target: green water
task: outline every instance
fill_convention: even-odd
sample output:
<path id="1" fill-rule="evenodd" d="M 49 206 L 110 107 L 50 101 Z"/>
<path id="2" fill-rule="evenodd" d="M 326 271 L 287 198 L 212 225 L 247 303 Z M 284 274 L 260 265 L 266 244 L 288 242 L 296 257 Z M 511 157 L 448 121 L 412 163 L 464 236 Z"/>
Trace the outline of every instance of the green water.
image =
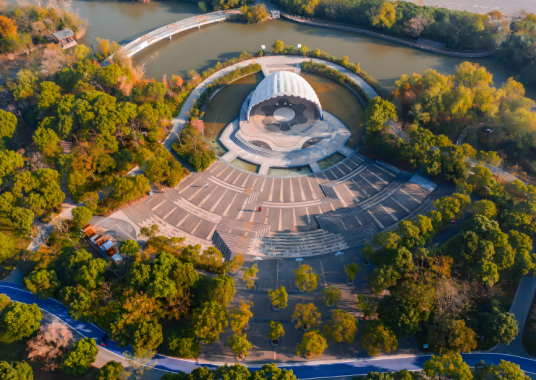
<path id="1" fill-rule="evenodd" d="M 340 162 L 346 158 L 345 156 L 337 152 L 332 155 L 322 160 L 318 161 L 319 167 L 323 170 L 328 168 Z"/>
<path id="2" fill-rule="evenodd" d="M 287 168 L 278 168 L 272 167 L 269 169 L 268 176 L 281 177 L 289 177 L 294 176 L 311 174 L 312 172 L 311 168 L 308 165 L 306 166 Z"/>

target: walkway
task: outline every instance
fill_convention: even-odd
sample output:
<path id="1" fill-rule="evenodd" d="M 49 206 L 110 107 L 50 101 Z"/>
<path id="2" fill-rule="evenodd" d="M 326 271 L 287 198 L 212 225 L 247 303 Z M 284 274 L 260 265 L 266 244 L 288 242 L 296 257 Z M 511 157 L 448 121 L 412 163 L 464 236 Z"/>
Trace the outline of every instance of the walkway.
<path id="1" fill-rule="evenodd" d="M 293 370 L 294 374 L 300 379 L 309 379 L 327 377 L 347 376 L 365 374 L 370 371 L 376 371 L 383 372 L 403 369 L 416 370 L 422 369 L 424 362 L 428 360 L 431 355 L 406 355 L 404 356 L 386 356 L 357 360 L 345 360 L 329 362 L 317 362 L 313 361 L 302 363 L 291 363 L 280 365 L 280 367 Z M 54 315 L 60 319 L 83 336 L 93 338 L 99 343 L 104 332 L 92 324 L 74 320 L 67 314 L 67 308 L 54 299 L 41 300 L 14 285 L 0 284 L 0 291 L 8 296 L 14 301 L 29 304 L 37 304 L 41 309 Z M 463 354 L 464 360 L 472 367 L 482 359 L 487 363 L 497 364 L 502 360 L 510 361 L 519 365 L 524 372 L 536 373 L 536 360 L 503 354 L 487 353 Z M 201 366 L 207 366 L 211 368 L 225 363 L 185 360 L 168 357 L 159 354 L 155 357 L 158 361 L 156 368 L 164 371 L 175 372 L 179 371 L 190 372 L 195 368 Z M 110 360 L 118 360 L 117 356 L 123 356 L 123 352 L 132 348 L 119 347 L 114 341 L 108 341 L 104 349 L 110 353 Z M 263 364 L 249 365 L 246 360 L 243 364 L 254 370 L 258 368 Z"/>
<path id="2" fill-rule="evenodd" d="M 463 58 L 481 58 L 490 56 L 494 54 L 494 50 L 488 51 L 459 51 L 447 49 L 440 49 L 425 45 L 419 44 L 408 39 L 388 35 L 377 32 L 371 30 L 340 23 L 332 22 L 328 23 L 324 21 L 297 16 L 281 11 L 281 16 L 287 19 L 303 24 L 332 29 L 354 32 L 374 37 L 408 46 L 414 48 L 427 51 L 438 54 Z"/>

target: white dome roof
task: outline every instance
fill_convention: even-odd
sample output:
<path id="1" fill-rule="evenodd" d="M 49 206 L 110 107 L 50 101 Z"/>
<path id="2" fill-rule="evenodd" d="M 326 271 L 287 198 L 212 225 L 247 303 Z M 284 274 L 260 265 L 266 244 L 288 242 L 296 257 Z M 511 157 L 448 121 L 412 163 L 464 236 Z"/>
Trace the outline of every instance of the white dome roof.
<path id="1" fill-rule="evenodd" d="M 250 101 L 247 113 L 247 119 L 249 120 L 251 109 L 258 104 L 266 100 L 273 98 L 285 96 L 292 96 L 301 98 L 309 101 L 313 103 L 317 106 L 321 119 L 322 117 L 322 109 L 318 97 L 309 83 L 303 78 L 297 74 L 287 71 L 278 71 L 271 74 L 261 81 L 254 91 Z"/>

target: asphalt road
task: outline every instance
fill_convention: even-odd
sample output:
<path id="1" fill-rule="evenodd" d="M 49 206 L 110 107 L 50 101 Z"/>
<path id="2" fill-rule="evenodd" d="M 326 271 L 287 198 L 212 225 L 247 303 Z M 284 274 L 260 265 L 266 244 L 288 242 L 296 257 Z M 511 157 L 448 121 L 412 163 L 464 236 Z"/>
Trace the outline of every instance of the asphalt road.
<path id="1" fill-rule="evenodd" d="M 335 378 L 361 374 L 365 374 L 370 371 L 376 371 L 383 372 L 403 369 L 416 370 L 422 369 L 423 363 L 429 359 L 429 355 L 420 356 L 386 356 L 375 358 L 324 363 L 318 362 L 296 363 L 289 363 L 279 367 L 291 369 L 299 379 L 330 378 Z M 84 336 L 94 338 L 99 345 L 103 331 L 94 325 L 79 321 L 75 321 L 68 315 L 67 308 L 57 301 L 53 299 L 42 300 L 37 298 L 17 285 L 2 283 L 0 287 L 0 291 L 8 296 L 14 301 L 30 304 L 35 303 L 42 309 L 51 313 L 73 328 Z M 526 373 L 536 374 L 536 360 L 506 354 L 484 353 L 463 354 L 465 362 L 472 366 L 482 360 L 488 363 L 498 364 L 502 359 L 518 364 Z M 189 372 L 199 366 L 207 366 L 211 368 L 224 363 L 206 363 L 184 360 L 157 355 L 158 363 L 156 368 L 161 370 L 174 372 L 179 371 Z M 126 348 L 117 346 L 115 342 L 108 341 L 105 348 L 110 353 L 110 360 L 117 360 L 117 355 L 122 356 L 123 352 L 127 350 L 131 351 L 131 347 Z M 261 365 L 247 366 L 254 370 Z"/>

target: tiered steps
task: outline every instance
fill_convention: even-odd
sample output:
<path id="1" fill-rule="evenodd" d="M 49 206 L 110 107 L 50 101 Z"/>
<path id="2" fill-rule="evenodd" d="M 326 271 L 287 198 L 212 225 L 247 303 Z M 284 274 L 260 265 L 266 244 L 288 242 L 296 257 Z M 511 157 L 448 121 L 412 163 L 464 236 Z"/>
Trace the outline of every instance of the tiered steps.
<path id="1" fill-rule="evenodd" d="M 220 231 L 215 231 L 212 240 L 213 245 L 222 253 L 222 257 L 226 260 L 230 260 L 232 256 L 239 253 L 246 254 L 250 253 L 250 248 L 252 243 L 252 239 L 244 235 L 244 236 L 235 235 L 227 233 Z"/>
<path id="2" fill-rule="evenodd" d="M 335 187 L 350 179 L 359 174 L 375 163 L 375 161 L 365 157 L 361 157 L 364 161 L 355 169 L 349 173 L 337 179 L 326 182 L 320 185 L 321 188 L 326 196 L 331 198 L 338 199 L 333 189 Z"/>
<path id="3" fill-rule="evenodd" d="M 324 254 L 349 248 L 345 241 L 340 235 L 334 234 L 324 230 L 319 229 L 310 231 L 296 232 L 287 233 L 281 232 L 272 233 L 259 239 L 253 239 L 249 253 L 252 254 L 285 257 L 294 257 Z"/>
<path id="4" fill-rule="evenodd" d="M 395 179 L 377 193 L 361 202 L 351 206 L 328 213 L 321 215 L 316 215 L 315 217 L 318 223 L 321 227 L 333 232 L 337 232 L 336 222 L 341 219 L 346 217 L 355 215 L 381 202 L 389 197 L 407 183 L 408 181 L 413 175 L 412 173 L 400 172 L 395 178 Z"/>
<path id="5" fill-rule="evenodd" d="M 191 214 L 199 217 L 203 219 L 217 224 L 220 223 L 223 217 L 217 214 L 213 213 L 198 206 L 192 203 L 185 198 L 181 195 L 175 189 L 169 188 L 163 195 L 170 200 L 175 204 L 184 210 Z"/>
<path id="6" fill-rule="evenodd" d="M 216 230 L 219 231 L 227 232 L 225 228 L 229 228 L 246 232 L 251 232 L 255 233 L 255 237 L 262 237 L 266 235 L 270 232 L 271 225 L 263 224 L 225 217 L 223 217 Z"/>
<path id="7" fill-rule="evenodd" d="M 131 206 L 125 207 L 122 211 L 134 222 L 139 225 L 143 225 L 147 220 L 151 219 L 155 214 L 150 210 L 142 203 L 138 203 Z"/>
<path id="8" fill-rule="evenodd" d="M 341 236 L 346 242 L 349 247 L 355 247 L 363 245 L 367 242 L 372 243 L 372 237 L 379 232 L 374 224 L 368 224 L 363 226 L 356 229 L 348 230 L 341 233 Z"/>

